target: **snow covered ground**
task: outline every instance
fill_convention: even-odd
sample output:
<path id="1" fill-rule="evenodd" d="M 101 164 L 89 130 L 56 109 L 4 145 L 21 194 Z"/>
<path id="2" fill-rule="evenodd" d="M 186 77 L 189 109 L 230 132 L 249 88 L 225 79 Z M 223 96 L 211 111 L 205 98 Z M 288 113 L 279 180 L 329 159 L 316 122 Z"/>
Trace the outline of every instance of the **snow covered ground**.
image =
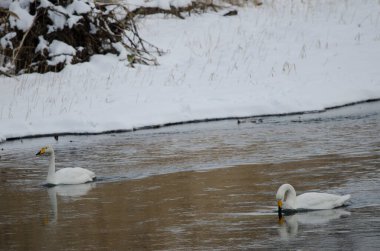
<path id="1" fill-rule="evenodd" d="M 224 11 L 218 13 L 212 12 L 202 15 L 193 15 L 183 20 L 173 17 L 158 15 L 144 18 L 139 21 L 140 36 L 167 52 L 158 59 L 160 66 L 146 66 L 138 65 L 134 68 L 126 66 L 128 62 L 119 60 L 115 55 L 94 56 L 89 63 L 68 66 L 61 73 L 35 74 L 25 74 L 12 79 L 0 76 L 0 142 L 6 138 L 55 133 L 81 132 L 98 132 L 130 129 L 150 125 L 210 118 L 220 118 L 234 116 L 245 116 L 315 110 L 357 101 L 380 98 L 380 1 L 363 0 L 279 1 L 266 0 L 262 6 L 239 8 L 237 16 L 223 17 Z"/>

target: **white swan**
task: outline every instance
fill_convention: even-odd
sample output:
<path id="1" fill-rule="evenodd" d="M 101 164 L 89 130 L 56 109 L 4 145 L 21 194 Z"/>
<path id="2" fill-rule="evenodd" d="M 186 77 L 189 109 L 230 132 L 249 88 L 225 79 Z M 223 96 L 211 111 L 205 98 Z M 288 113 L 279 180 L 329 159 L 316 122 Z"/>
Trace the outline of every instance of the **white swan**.
<path id="1" fill-rule="evenodd" d="M 314 192 L 306 193 L 296 196 L 296 192 L 294 188 L 289 184 L 284 184 L 280 186 L 277 192 L 276 197 L 278 205 L 279 214 L 281 214 L 282 210 L 313 210 L 332 209 L 338 207 L 343 206 L 345 202 L 349 200 L 351 196 L 347 195 L 342 196 L 338 195 L 323 193 L 318 193 Z"/>
<path id="2" fill-rule="evenodd" d="M 93 172 L 83 168 L 78 167 L 70 168 L 65 168 L 61 169 L 56 172 L 55 169 L 55 156 L 53 148 L 51 146 L 47 146 L 42 148 L 36 155 L 42 155 L 46 154 L 50 156 L 49 165 L 49 169 L 47 177 L 47 185 L 74 184 L 81 184 L 89 182 L 94 181 L 96 177 Z"/>

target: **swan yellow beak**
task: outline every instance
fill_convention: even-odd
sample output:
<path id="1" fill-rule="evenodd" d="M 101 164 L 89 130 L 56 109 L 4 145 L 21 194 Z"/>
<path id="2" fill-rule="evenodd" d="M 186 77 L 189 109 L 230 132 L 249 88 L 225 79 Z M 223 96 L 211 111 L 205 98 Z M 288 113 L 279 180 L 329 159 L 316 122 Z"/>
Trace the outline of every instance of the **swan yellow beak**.
<path id="1" fill-rule="evenodd" d="M 277 201 L 278 205 L 278 214 L 281 219 L 282 216 L 282 204 L 283 206 L 282 200 L 279 200 Z"/>
<path id="2" fill-rule="evenodd" d="M 43 155 L 46 151 L 46 147 L 42 148 L 41 149 L 36 155 Z"/>
<path id="3" fill-rule="evenodd" d="M 278 200 L 278 208 L 281 209 L 282 207 L 282 203 L 283 205 L 282 200 Z"/>

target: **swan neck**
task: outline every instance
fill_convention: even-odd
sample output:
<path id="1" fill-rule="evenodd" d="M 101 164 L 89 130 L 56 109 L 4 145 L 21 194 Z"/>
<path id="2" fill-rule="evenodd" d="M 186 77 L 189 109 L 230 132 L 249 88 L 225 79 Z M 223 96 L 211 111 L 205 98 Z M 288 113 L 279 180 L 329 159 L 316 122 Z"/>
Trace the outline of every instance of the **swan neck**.
<path id="1" fill-rule="evenodd" d="M 296 192 L 294 188 L 289 184 L 283 184 L 279 189 L 277 193 L 276 197 L 278 200 L 282 200 L 284 204 L 284 209 L 296 209 L 297 205 L 296 204 Z"/>
<path id="2" fill-rule="evenodd" d="M 295 209 L 297 208 L 296 201 L 296 192 L 293 186 L 289 185 L 287 188 L 287 190 L 285 192 L 286 198 L 286 202 L 288 205 L 289 206 L 293 208 L 291 209 Z"/>
<path id="3" fill-rule="evenodd" d="M 296 198 L 296 192 L 294 188 L 290 185 L 289 184 L 288 190 L 287 190 L 289 198 Z"/>
<path id="4" fill-rule="evenodd" d="M 49 166 L 48 175 L 48 179 L 54 177 L 55 171 L 55 156 L 54 151 L 53 151 L 50 156 L 49 159 Z"/>

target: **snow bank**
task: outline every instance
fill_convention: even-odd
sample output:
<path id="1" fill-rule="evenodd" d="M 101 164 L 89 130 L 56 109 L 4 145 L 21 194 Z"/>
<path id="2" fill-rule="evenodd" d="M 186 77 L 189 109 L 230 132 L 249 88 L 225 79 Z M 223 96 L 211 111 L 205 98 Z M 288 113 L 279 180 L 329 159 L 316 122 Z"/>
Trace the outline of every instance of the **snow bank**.
<path id="1" fill-rule="evenodd" d="M 93 1 L 83 0 L 75 0 L 65 8 L 61 6 L 52 5 L 49 1 L 46 0 L 42 2 L 40 7 L 46 7 L 50 6 L 54 11 L 49 10 L 48 15 L 53 24 L 49 26 L 48 34 L 49 33 L 59 30 L 62 30 L 66 26 L 71 29 L 75 25 L 84 17 L 80 16 L 80 15 L 88 13 L 95 9 L 95 5 Z"/>
<path id="2" fill-rule="evenodd" d="M 49 57 L 53 60 L 49 61 L 49 65 L 57 65 L 58 63 L 67 62 L 71 62 L 73 56 L 75 55 L 76 51 L 73 47 L 63 42 L 57 40 L 53 40 L 51 44 L 49 45 L 48 49 L 49 53 Z"/>
<path id="3" fill-rule="evenodd" d="M 23 5 L 23 2 L 26 2 L 24 1 L 16 1 L 9 4 L 9 11 L 10 11 L 17 15 L 17 17 L 15 16 L 11 16 L 9 20 L 10 20 L 10 24 L 11 28 L 17 27 L 18 30 L 21 30 L 25 32 L 30 29 L 33 23 L 34 17 L 35 16 L 30 15 L 28 9 L 24 9 L 29 5 Z"/>
<path id="4" fill-rule="evenodd" d="M 73 3 L 67 6 L 67 9 L 70 14 L 85 14 L 90 12 L 92 8 L 96 7 L 95 6 L 93 2 L 94 1 L 78 0 L 74 0 Z"/>
<path id="5" fill-rule="evenodd" d="M 158 15 L 142 19 L 139 24 L 141 36 L 166 51 L 165 55 L 159 58 L 160 66 L 149 66 L 135 65 L 135 69 L 127 66 L 128 62 L 119 60 L 116 55 L 94 56 L 89 63 L 67 66 L 61 73 L 27 74 L 12 79 L 0 77 L 0 139 L 51 133 L 78 132 L 100 132 L 109 130 L 130 129 L 143 126 L 198 119 L 294 112 L 320 109 L 362 100 L 380 98 L 380 72 L 377 67 L 380 60 L 380 24 L 379 3 L 375 1 L 357 0 L 338 1 L 332 0 L 318 1 L 290 1 L 274 1 L 258 8 L 250 7 L 239 9 L 239 16 L 223 17 L 221 12 L 188 17 L 184 20 Z"/>
<path id="6" fill-rule="evenodd" d="M 15 36 L 16 38 L 17 33 L 15 32 L 11 32 L 1 38 L 0 41 L 0 45 L 1 43 L 2 48 L 9 48 L 13 49 L 13 45 L 11 41 Z"/>

